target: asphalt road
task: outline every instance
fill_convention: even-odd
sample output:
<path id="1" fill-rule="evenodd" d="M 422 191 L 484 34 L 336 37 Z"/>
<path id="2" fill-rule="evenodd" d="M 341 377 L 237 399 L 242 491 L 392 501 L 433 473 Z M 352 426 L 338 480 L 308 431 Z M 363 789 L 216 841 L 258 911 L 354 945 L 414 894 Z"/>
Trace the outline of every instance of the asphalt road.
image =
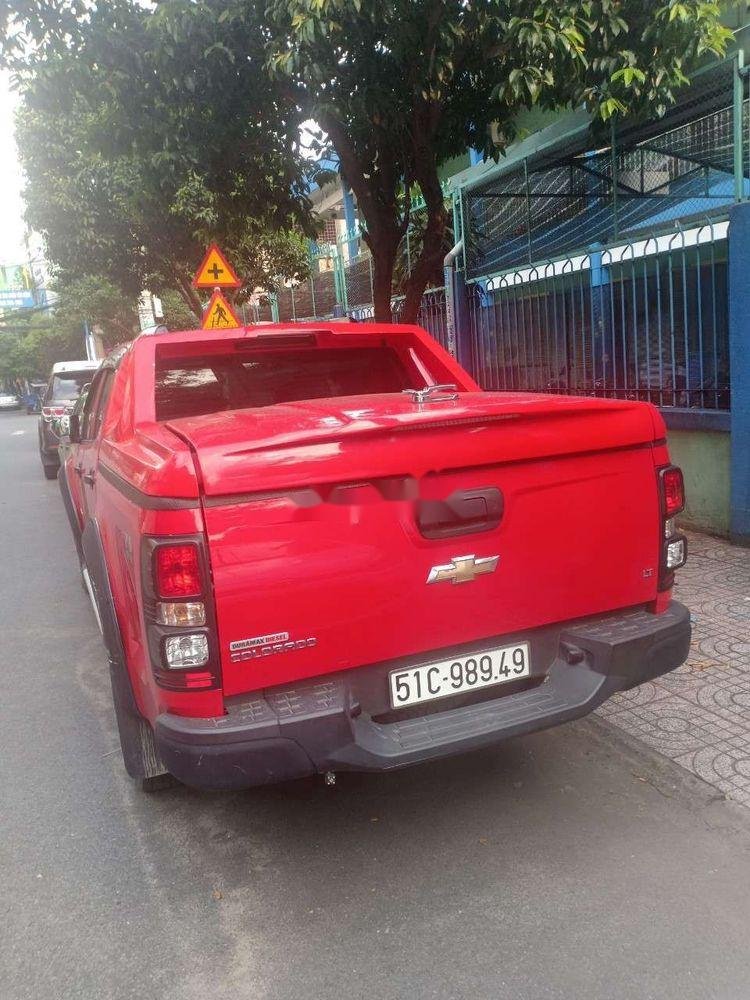
<path id="1" fill-rule="evenodd" d="M 486 751 L 386 776 L 343 775 L 333 790 L 314 780 L 239 794 L 201 794 L 182 787 L 148 797 L 132 788 L 120 762 L 103 655 L 93 616 L 78 581 L 74 552 L 56 484 L 44 481 L 36 452 L 35 417 L 0 413 L 0 518 L 2 546 L 0 618 L 0 996 L 5 1000 L 125 1000 L 225 1000 L 371 1000 L 514 1000 L 747 999 L 750 990 L 750 812 L 719 799 L 710 787 L 617 735 L 602 722 L 588 720 Z"/>

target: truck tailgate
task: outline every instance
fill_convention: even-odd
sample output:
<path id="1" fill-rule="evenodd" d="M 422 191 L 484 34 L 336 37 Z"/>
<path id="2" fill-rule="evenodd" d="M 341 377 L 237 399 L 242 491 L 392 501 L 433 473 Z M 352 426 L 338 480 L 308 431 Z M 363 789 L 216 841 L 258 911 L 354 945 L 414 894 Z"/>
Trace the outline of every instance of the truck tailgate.
<path id="1" fill-rule="evenodd" d="M 418 406 L 402 395 L 351 397 L 228 412 L 172 421 L 169 427 L 191 446 L 200 479 L 215 592 L 225 694 L 232 694 L 647 602 L 656 596 L 659 503 L 651 448 L 656 425 L 650 406 L 593 399 L 489 393 L 462 393 L 458 400 Z M 423 503 L 474 491 L 493 491 L 501 497 L 501 515 L 482 530 L 425 537 Z M 430 570 L 464 556 L 499 557 L 495 571 L 458 584 L 446 580 L 428 585 Z"/>

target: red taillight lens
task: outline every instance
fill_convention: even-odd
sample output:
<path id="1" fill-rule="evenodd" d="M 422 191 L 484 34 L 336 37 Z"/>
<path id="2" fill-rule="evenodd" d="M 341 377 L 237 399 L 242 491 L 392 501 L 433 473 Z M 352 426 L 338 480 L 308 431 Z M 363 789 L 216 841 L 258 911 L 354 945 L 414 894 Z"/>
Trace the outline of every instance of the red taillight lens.
<path id="1" fill-rule="evenodd" d="M 55 417 L 63 416 L 66 412 L 66 407 L 62 406 L 42 406 L 42 416 L 45 421 L 50 421 Z"/>
<path id="2" fill-rule="evenodd" d="M 157 596 L 166 599 L 197 597 L 202 593 L 201 577 L 198 550 L 194 544 L 184 544 L 182 545 L 161 545 L 154 550 L 154 573 Z"/>
<path id="3" fill-rule="evenodd" d="M 685 498 L 683 476 L 681 469 L 675 466 L 671 466 L 662 470 L 661 474 L 664 509 L 664 516 L 670 518 L 681 512 L 685 505 Z"/>

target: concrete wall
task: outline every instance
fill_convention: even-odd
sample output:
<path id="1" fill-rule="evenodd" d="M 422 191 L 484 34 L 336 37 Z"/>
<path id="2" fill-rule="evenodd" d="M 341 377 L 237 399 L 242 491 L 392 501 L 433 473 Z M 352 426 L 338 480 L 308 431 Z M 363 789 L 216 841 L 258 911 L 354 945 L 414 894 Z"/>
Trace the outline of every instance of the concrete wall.
<path id="1" fill-rule="evenodd" d="M 680 519 L 680 523 L 711 533 L 724 536 L 729 535 L 730 513 L 730 434 L 722 431 L 671 430 L 667 433 L 671 460 L 682 468 L 685 480 L 687 503 L 686 511 Z"/>

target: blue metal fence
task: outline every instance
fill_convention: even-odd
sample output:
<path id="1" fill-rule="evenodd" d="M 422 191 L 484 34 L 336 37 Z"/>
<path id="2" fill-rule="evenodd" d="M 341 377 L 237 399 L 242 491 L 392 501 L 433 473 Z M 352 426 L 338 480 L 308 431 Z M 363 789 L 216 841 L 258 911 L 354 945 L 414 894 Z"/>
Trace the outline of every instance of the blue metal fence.
<path id="1" fill-rule="evenodd" d="M 469 358 L 473 374 L 484 388 L 580 394 L 651 401 L 659 406 L 712 410 L 730 409 L 727 309 L 727 222 L 711 220 L 698 227 L 618 244 L 550 262 L 515 269 L 469 283 Z"/>
<path id="2" fill-rule="evenodd" d="M 416 324 L 427 330 L 443 347 L 448 348 L 448 338 L 446 312 L 446 296 L 444 287 L 427 289 L 422 298 Z M 373 320 L 375 308 L 371 305 L 352 309 L 349 314 L 353 319 L 368 322 Z M 404 300 L 404 297 L 396 297 L 392 302 L 393 322 L 399 323 Z"/>

